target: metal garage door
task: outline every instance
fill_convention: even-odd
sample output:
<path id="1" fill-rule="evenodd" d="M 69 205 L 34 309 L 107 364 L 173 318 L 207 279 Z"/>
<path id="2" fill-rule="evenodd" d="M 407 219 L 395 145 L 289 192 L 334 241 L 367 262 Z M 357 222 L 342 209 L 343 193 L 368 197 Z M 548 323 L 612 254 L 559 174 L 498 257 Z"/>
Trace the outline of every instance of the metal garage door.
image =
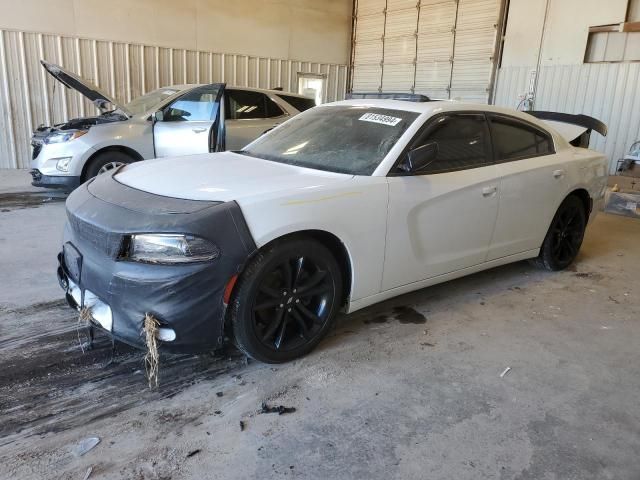
<path id="1" fill-rule="evenodd" d="M 353 56 L 352 91 L 363 92 L 409 92 L 422 93 L 434 98 L 450 98 L 483 102 L 488 101 L 494 68 L 494 54 L 500 14 L 501 0 L 420 0 L 357 0 Z"/>

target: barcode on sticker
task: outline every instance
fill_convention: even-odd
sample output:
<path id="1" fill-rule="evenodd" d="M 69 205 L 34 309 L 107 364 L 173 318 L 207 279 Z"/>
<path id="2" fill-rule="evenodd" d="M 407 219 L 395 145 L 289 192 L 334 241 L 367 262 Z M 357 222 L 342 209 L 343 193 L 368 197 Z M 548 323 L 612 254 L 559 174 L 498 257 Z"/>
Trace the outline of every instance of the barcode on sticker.
<path id="1" fill-rule="evenodd" d="M 637 202 L 627 202 L 626 207 L 627 210 L 636 211 L 637 207 Z"/>
<path id="2" fill-rule="evenodd" d="M 403 119 L 396 117 L 390 116 L 372 113 L 364 113 L 358 120 L 376 123 L 391 126 L 395 126 Z"/>

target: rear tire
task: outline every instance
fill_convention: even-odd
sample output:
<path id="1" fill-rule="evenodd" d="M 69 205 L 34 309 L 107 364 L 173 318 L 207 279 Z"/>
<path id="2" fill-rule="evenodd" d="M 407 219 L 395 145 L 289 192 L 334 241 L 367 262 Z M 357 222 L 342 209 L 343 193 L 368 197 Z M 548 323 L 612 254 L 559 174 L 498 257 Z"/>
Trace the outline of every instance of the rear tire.
<path id="1" fill-rule="evenodd" d="M 577 196 L 571 195 L 565 199 L 558 209 L 552 221 L 543 243 L 538 257 L 532 261 L 537 266 L 552 271 L 562 270 L 569 266 L 576 258 L 583 240 L 586 226 L 586 214 L 583 203 Z"/>
<path id="2" fill-rule="evenodd" d="M 341 304 L 342 288 L 341 271 L 335 258 L 325 246 L 309 237 L 277 242 L 260 252 L 251 260 L 238 280 L 229 308 L 229 321 L 233 337 L 238 348 L 248 356 L 264 363 L 283 363 L 300 357 L 312 351 L 331 328 Z"/>
<path id="3" fill-rule="evenodd" d="M 122 165 L 131 163 L 135 161 L 130 155 L 119 151 L 107 151 L 105 152 L 99 153 L 92 158 L 86 170 L 83 180 L 84 182 L 100 174 L 116 168 Z"/>

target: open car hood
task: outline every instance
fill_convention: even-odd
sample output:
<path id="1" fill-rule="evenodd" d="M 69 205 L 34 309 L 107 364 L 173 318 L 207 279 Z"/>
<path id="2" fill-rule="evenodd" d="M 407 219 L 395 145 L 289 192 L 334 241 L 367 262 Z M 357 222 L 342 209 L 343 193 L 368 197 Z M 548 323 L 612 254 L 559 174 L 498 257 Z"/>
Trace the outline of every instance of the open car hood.
<path id="1" fill-rule="evenodd" d="M 57 65 L 41 60 L 41 64 L 49 74 L 68 88 L 74 89 L 88 99 L 98 108 L 102 111 L 109 110 L 105 107 L 105 103 L 109 103 L 129 116 L 132 116 L 124 107 L 120 105 L 108 95 L 90 82 L 68 71 Z"/>

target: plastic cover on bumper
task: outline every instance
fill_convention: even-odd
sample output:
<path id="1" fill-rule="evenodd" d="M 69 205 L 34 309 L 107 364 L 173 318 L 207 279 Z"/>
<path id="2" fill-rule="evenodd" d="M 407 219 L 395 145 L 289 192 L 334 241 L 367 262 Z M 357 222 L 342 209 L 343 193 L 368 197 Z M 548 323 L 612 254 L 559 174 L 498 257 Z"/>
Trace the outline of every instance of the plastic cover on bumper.
<path id="1" fill-rule="evenodd" d="M 151 314 L 160 321 L 160 327 L 175 332 L 174 340 L 161 342 L 161 347 L 188 352 L 209 350 L 221 345 L 224 333 L 224 290 L 228 281 L 241 270 L 248 257 L 256 248 L 236 202 L 222 203 L 177 199 L 150 194 L 119 184 L 111 174 L 104 174 L 73 192 L 67 200 L 68 221 L 65 227 L 63 251 L 59 256 L 58 276 L 72 306 L 100 307 L 104 318 L 105 305 L 111 311 L 111 334 L 115 338 L 135 346 L 144 347 L 142 332 L 145 314 Z M 220 249 L 221 255 L 213 261 L 176 265 L 150 264 L 134 262 L 121 258 L 125 236 L 135 233 L 184 233 L 206 238 Z M 93 321 L 108 330 L 96 315 Z"/>

